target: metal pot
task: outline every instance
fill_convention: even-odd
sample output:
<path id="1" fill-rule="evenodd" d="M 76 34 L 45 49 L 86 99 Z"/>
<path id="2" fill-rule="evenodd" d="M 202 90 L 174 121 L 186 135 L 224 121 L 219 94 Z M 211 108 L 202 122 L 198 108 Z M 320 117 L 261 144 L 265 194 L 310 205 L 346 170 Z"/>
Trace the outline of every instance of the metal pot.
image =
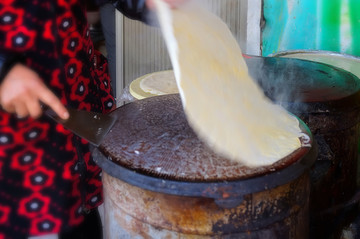
<path id="1" fill-rule="evenodd" d="M 356 216 L 356 208 L 359 202 L 359 193 L 357 189 L 357 176 L 358 146 L 360 135 L 359 123 L 360 119 L 360 82 L 358 78 L 360 74 L 360 59 L 352 56 L 323 51 L 289 51 L 275 54 L 274 57 L 255 57 L 246 59 L 250 73 L 264 89 L 268 96 L 302 119 L 308 126 L 313 134 L 315 140 L 319 146 L 319 152 L 317 160 L 311 172 L 311 192 L 310 201 L 311 223 L 311 232 L 312 238 L 327 238 L 331 236 L 338 239 L 342 231 Z"/>

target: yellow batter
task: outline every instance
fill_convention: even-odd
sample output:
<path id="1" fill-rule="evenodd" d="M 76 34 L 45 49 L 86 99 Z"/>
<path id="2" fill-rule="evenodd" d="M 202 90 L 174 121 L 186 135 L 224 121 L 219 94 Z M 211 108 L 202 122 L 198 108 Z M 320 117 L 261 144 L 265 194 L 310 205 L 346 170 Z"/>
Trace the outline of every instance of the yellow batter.
<path id="1" fill-rule="evenodd" d="M 241 50 L 226 24 L 213 14 L 202 7 L 189 2 L 176 9 L 170 9 L 166 3 L 157 0 L 156 5 L 158 17 L 171 59 L 178 88 L 180 93 L 184 109 L 189 123 L 202 140 L 217 152 L 231 159 L 239 161 L 248 166 L 258 166 L 269 165 L 288 155 L 301 146 L 300 138 L 302 134 L 298 120 L 281 107 L 272 103 L 263 93 L 256 83 L 250 78 Z"/>

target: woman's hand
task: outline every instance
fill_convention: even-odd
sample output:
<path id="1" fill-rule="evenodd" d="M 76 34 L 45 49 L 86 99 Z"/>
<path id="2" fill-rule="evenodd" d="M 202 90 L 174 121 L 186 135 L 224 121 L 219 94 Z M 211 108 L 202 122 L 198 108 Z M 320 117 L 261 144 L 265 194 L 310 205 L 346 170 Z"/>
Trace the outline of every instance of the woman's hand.
<path id="1" fill-rule="evenodd" d="M 36 72 L 24 65 L 19 63 L 12 67 L 5 77 L 0 85 L 0 104 L 4 110 L 10 113 L 15 113 L 20 118 L 30 116 L 33 118 L 38 118 L 42 113 L 40 102 L 41 102 L 49 106 L 61 119 L 66 119 L 70 116 L 67 110 L 55 94 L 45 85 Z"/>

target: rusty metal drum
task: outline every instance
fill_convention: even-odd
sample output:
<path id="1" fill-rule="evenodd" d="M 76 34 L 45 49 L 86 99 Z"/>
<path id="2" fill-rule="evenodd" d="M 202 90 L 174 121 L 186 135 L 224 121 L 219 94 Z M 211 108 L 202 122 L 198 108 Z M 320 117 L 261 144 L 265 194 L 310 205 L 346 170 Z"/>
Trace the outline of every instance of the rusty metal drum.
<path id="1" fill-rule="evenodd" d="M 199 140 L 188 124 L 178 94 L 158 96 L 132 102 L 116 109 L 112 114 L 118 117 L 116 124 L 93 154 L 96 161 L 103 169 L 103 181 L 105 197 L 105 238 L 255 238 L 307 238 L 309 230 L 309 169 L 316 159 L 317 152 L 311 133 L 305 124 L 300 120 L 301 127 L 307 137 L 300 139 L 309 143 L 314 147 L 302 147 L 269 167 L 249 168 L 240 163 L 231 161 L 216 154 Z"/>
<path id="2" fill-rule="evenodd" d="M 304 121 L 312 132 L 319 147 L 318 159 L 311 171 L 311 194 L 310 198 L 311 226 L 312 238 L 340 238 L 341 230 L 352 222 L 357 212 L 356 208 L 359 202 L 359 193 L 357 189 L 358 147 L 360 136 L 359 122 L 360 118 L 360 82 L 358 77 L 360 73 L 360 58 L 331 52 L 319 51 L 290 51 L 274 54 L 275 57 L 261 58 L 256 57 L 247 59 L 250 73 L 262 86 L 269 97 L 281 104 Z M 303 72 L 293 70 L 295 65 L 303 64 Z M 279 85 L 283 87 L 275 87 Z"/>

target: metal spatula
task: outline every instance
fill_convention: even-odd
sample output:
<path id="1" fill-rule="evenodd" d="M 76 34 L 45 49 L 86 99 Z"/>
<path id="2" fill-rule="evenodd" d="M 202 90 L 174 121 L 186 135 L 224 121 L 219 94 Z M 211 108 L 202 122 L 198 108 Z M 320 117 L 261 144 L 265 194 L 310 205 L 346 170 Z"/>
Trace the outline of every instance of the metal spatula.
<path id="1" fill-rule="evenodd" d="M 92 144 L 96 146 L 100 145 L 102 140 L 105 136 L 110 130 L 116 121 L 116 117 L 106 114 L 99 113 L 73 109 L 68 107 L 68 111 L 70 115 L 69 119 L 65 120 L 61 119 L 54 111 L 49 108 L 44 109 L 44 113 L 48 116 L 56 121 L 75 134 L 84 139 L 88 141 Z"/>

